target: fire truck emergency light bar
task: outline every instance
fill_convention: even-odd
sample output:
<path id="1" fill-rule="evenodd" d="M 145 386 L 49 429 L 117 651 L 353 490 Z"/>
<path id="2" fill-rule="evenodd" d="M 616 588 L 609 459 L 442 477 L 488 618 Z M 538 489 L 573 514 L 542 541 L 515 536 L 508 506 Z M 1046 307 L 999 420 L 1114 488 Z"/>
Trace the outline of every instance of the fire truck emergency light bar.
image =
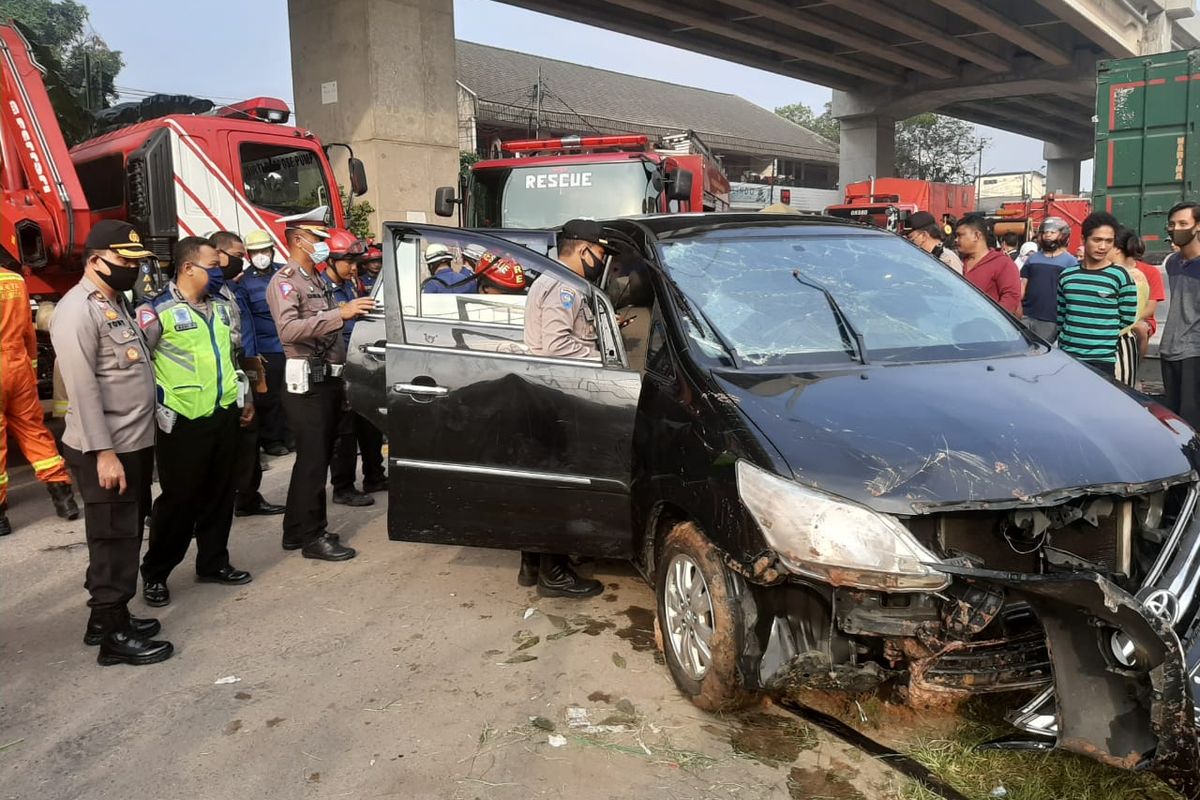
<path id="1" fill-rule="evenodd" d="M 552 139 L 534 140 L 521 140 L 502 143 L 501 150 L 511 153 L 527 153 L 551 150 L 572 150 L 619 149 L 645 150 L 650 147 L 650 137 L 645 135 L 629 135 L 582 137 L 576 135 Z"/>
<path id="2" fill-rule="evenodd" d="M 290 110 L 285 102 L 277 98 L 265 97 L 256 97 L 244 101 L 220 108 L 216 115 L 220 117 L 245 119 L 252 118 L 274 124 L 286 124 L 290 117 Z"/>

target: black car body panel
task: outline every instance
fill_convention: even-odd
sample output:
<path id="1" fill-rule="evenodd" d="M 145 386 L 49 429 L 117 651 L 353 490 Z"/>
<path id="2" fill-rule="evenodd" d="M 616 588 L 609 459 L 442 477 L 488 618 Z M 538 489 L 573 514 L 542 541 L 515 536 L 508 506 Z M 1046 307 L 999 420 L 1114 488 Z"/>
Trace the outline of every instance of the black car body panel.
<path id="1" fill-rule="evenodd" d="M 1197 441 L 1189 427 L 1168 411 L 1032 338 L 1016 340 L 1025 352 L 986 358 L 953 357 L 923 362 L 757 366 L 696 343 L 695 329 L 706 322 L 662 263 L 655 245 L 704 235 L 776 238 L 782 234 L 858 237 L 863 248 L 892 235 L 824 218 L 766 218 L 762 215 L 672 215 L 611 222 L 640 249 L 654 299 L 623 313 L 647 321 L 636 368 L 620 337 L 612 301 L 539 251 L 519 254 L 529 272 L 552 272 L 579 291 L 596 313 L 602 353 L 598 361 L 539 358 L 520 351 L 520 327 L 480 323 L 464 298 L 455 314 L 436 319 L 413 313 L 396 277 L 417 255 L 416 242 L 453 236 L 502 249 L 517 241 L 548 248 L 547 232 L 523 232 L 509 240 L 434 226 L 388 224 L 379 312 L 357 323 L 347 373 L 354 407 L 388 430 L 390 446 L 389 537 L 396 539 L 632 558 L 646 576 L 654 575 L 658 543 L 674 522 L 692 521 L 723 556 L 730 591 L 749 626 L 736 659 L 745 687 L 775 691 L 808 685 L 860 690 L 906 676 L 912 690 L 980 692 L 1049 686 L 1053 676 L 1063 722 L 1059 745 L 1122 767 L 1148 763 L 1186 793 L 1198 791 L 1193 696 L 1200 685 L 1200 517 L 1197 508 Z M 944 591 L 899 595 L 791 572 L 741 499 L 735 474 L 739 463 L 902 521 L 952 579 Z M 1115 662 L 1107 638 L 1123 632 L 1137 661 Z M 1018 522 L 1039 534 L 1028 553 L 1012 537 Z M 1055 736 L 1053 705 L 1044 724 L 1025 728 Z"/>

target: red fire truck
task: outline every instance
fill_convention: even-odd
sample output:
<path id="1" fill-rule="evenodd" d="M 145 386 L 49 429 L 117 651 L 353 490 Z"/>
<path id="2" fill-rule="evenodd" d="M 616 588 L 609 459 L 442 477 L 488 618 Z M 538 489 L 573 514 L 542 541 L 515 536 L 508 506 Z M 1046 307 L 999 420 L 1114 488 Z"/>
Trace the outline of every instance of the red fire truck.
<path id="1" fill-rule="evenodd" d="M 474 228 L 552 228 L 574 217 L 602 218 L 661 212 L 720 211 L 729 209 L 730 185 L 712 154 L 691 131 L 655 141 L 646 135 L 597 136 L 511 141 L 499 145 L 504 157 L 474 164 L 460 200 L 452 187 L 438 188 L 435 209 L 440 216 L 454 216 L 456 203 L 462 206 L 461 223 Z"/>
<path id="2" fill-rule="evenodd" d="M 245 231 L 259 227 L 270 232 L 282 257 L 287 255 L 282 227 L 273 221 L 278 217 L 327 205 L 331 224 L 344 228 L 345 217 L 334 176 L 324 148 L 310 131 L 286 125 L 291 113 L 281 100 L 261 97 L 201 114 L 169 114 L 118 129 L 67 150 L 33 49 L 16 26 L 0 25 L 0 188 L 0 239 L 7 266 L 24 271 L 31 296 L 57 298 L 80 278 L 82 245 L 93 222 L 116 217 L 134 223 L 160 261 L 169 264 L 174 243 L 182 236 L 202 235 L 215 230 Z M 351 153 L 348 163 L 352 195 L 367 191 L 363 166 Z"/>
<path id="3" fill-rule="evenodd" d="M 1051 194 L 1039 199 L 1005 202 L 992 216 L 994 231 L 998 237 L 1006 233 L 1017 233 L 1025 240 L 1034 239 L 1042 221 L 1048 217 L 1058 217 L 1069 223 L 1071 230 L 1071 238 L 1067 246 L 1069 253 L 1083 243 L 1081 223 L 1093 211 L 1090 199 L 1077 197 L 1058 197 Z"/>
<path id="4" fill-rule="evenodd" d="M 844 203 L 830 206 L 825 211 L 829 215 L 856 220 L 894 231 L 903 230 L 908 216 L 918 210 L 928 211 L 945 225 L 953 226 L 957 219 L 976 209 L 975 190 L 972 185 L 949 184 L 912 179 L 880 178 L 847 184 Z"/>

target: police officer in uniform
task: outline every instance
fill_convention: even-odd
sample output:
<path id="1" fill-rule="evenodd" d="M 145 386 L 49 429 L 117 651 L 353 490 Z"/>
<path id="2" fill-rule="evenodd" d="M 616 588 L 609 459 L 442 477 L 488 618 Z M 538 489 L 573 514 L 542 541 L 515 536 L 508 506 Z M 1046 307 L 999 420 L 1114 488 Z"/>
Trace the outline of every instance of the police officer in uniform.
<path id="1" fill-rule="evenodd" d="M 266 295 L 286 358 L 283 406 L 296 439 L 297 454 L 290 481 L 283 524 L 283 549 L 300 549 L 306 558 L 336 561 L 351 559 L 357 554 L 327 531 L 326 504 L 326 477 L 330 464 L 338 417 L 342 408 L 344 385 L 341 373 L 347 352 L 341 330 L 345 322 L 368 313 L 375 305 L 370 298 L 357 298 L 338 307 L 316 266 L 329 259 L 328 232 L 324 222 L 326 209 L 322 207 L 304 214 L 279 219 L 284 224 L 292 259 L 272 277 Z"/>
<path id="2" fill-rule="evenodd" d="M 359 507 L 374 505 L 373 492 L 385 491 L 387 487 L 381 452 L 382 438 L 380 431 L 365 418 L 353 411 L 345 397 L 338 423 L 330 469 L 334 503 Z M 331 252 L 323 277 L 329 285 L 334 300 L 340 307 L 359 297 L 357 259 L 366 252 L 363 244 L 347 230 L 334 230 L 328 241 Z M 355 488 L 356 462 L 360 450 L 362 454 L 364 479 L 362 493 Z M 348 348 L 356 319 L 345 321 L 342 331 L 344 342 Z"/>
<path id="3" fill-rule="evenodd" d="M 265 230 L 252 230 L 245 235 L 245 248 L 250 262 L 243 272 L 239 285 L 245 296 L 249 309 L 249 319 L 246 324 L 254 326 L 256 351 L 263 364 L 266 384 L 266 390 L 255 395 L 256 417 L 259 421 L 259 443 L 266 454 L 273 456 L 282 456 L 294 449 L 294 441 L 280 404 L 284 373 L 284 357 L 276 326 L 267 301 L 267 286 L 281 266 L 275 262 L 276 251 L 271 235 Z"/>
<path id="4" fill-rule="evenodd" d="M 592 311 L 578 291 L 557 279 L 550 272 L 543 272 L 531 285 L 527 297 L 524 326 L 524 342 L 531 353 L 537 355 L 600 360 Z M 524 552 L 517 583 L 524 586 L 537 585 L 539 596 L 585 598 L 601 593 L 603 586 L 599 581 L 580 578 L 571 568 L 566 555 L 550 554 L 540 555 Z M 565 223 L 559 238 L 558 261 L 593 283 L 602 276 L 607 242 L 599 222 L 577 219 Z"/>
<path id="5" fill-rule="evenodd" d="M 127 605 L 136 593 L 143 520 L 149 511 L 153 464 L 155 381 L 148 347 L 132 317 L 124 292 L 132 290 L 139 278 L 138 261 L 151 256 L 131 224 L 104 219 L 93 228 L 86 239 L 84 276 L 61 300 L 51 326 L 51 336 L 69 398 L 62 452 L 75 475 L 83 502 L 89 561 L 86 583 L 91 611 L 84 642 L 100 646 L 97 663 L 143 665 L 163 661 L 174 653 L 170 642 L 152 639 L 162 628 L 157 620 L 131 617 Z"/>
<path id="6" fill-rule="evenodd" d="M 230 468 L 239 448 L 238 426 L 252 418 L 254 406 L 247 402 L 248 382 L 235 363 L 234 330 L 237 313 L 235 306 L 211 290 L 210 271 L 219 267 L 217 252 L 206 239 L 186 236 L 175 245 L 175 276 L 163 294 L 137 309 L 136 319 L 151 350 L 158 394 L 156 452 L 161 493 L 153 505 L 149 546 L 142 563 L 143 597 L 150 606 L 165 606 L 171 601 L 166 578 L 183 561 L 193 536 L 197 542 L 196 571 L 197 581 L 234 585 L 249 583 L 252 575 L 230 565 L 228 546 L 234 502 L 234 472 Z"/>

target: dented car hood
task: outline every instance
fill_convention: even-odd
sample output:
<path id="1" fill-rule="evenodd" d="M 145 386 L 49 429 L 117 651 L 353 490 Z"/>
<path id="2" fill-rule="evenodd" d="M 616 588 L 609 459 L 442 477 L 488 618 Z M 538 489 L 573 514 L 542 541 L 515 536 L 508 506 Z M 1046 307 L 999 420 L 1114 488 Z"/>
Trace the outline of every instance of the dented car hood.
<path id="1" fill-rule="evenodd" d="M 1171 483 L 1192 474 L 1192 430 L 1163 407 L 1118 386 L 1058 350 L 1034 355 L 936 364 L 880 365 L 820 372 L 713 371 L 718 385 L 780 452 L 798 481 L 886 513 L 909 515 L 949 508 L 1007 507 L 1061 501 L 1086 486 L 1109 492 L 1158 482 Z"/>

